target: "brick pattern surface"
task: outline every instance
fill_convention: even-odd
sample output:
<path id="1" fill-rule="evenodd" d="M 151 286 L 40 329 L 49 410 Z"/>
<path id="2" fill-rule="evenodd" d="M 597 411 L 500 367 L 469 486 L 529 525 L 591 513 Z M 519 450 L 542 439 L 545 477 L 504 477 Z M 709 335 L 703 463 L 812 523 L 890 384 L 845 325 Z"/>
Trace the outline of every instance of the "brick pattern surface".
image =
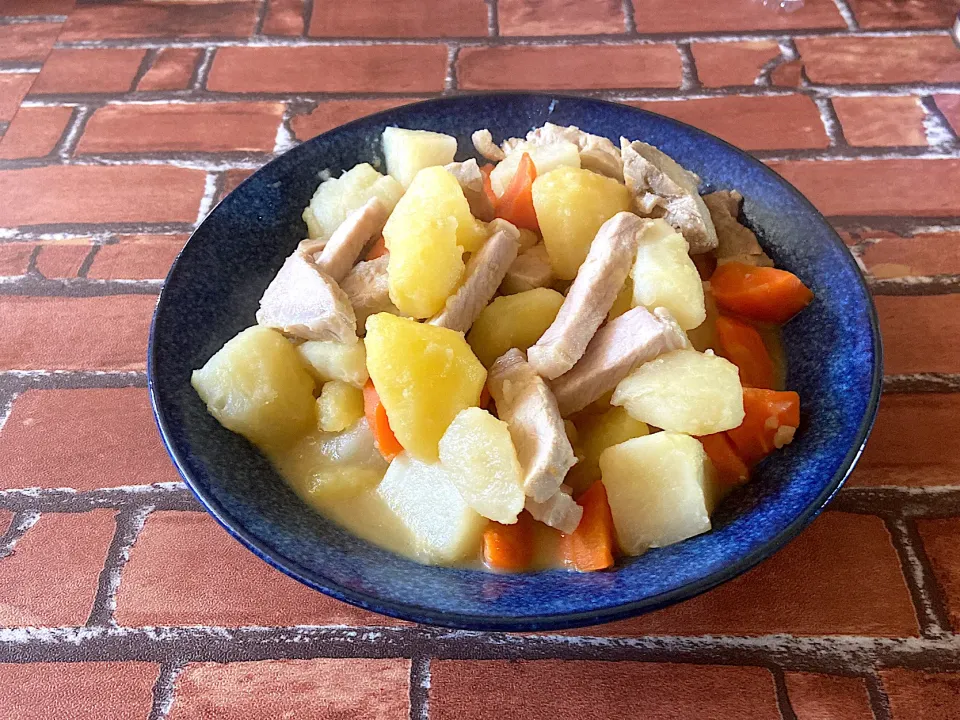
<path id="1" fill-rule="evenodd" d="M 0 609 L 0 720 L 63 717 L 148 719 L 317 717 L 371 719 L 634 717 L 658 719 L 936 720 L 960 717 L 960 195 L 960 53 L 948 34 L 959 0 L 805 0 L 803 9 L 785 14 L 758 0 L 396 0 L 151 0 L 0 0 Z M 745 148 L 793 183 L 837 226 L 874 292 L 885 345 L 886 385 L 875 430 L 859 465 L 828 511 L 774 558 L 712 592 L 641 618 L 551 634 L 448 633 L 376 616 L 309 590 L 258 560 L 205 515 L 181 482 L 156 434 L 146 386 L 145 359 L 150 318 L 162 280 L 192 230 L 211 207 L 275 154 L 354 118 L 430 97 L 506 89 L 584 92 L 678 118 Z"/>

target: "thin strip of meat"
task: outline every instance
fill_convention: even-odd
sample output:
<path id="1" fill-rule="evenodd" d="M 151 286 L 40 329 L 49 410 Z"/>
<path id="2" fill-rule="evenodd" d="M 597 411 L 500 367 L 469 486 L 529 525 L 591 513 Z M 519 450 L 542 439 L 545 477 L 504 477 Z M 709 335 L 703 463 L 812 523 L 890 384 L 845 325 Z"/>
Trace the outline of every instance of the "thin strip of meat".
<path id="1" fill-rule="evenodd" d="M 530 131 L 526 138 L 528 142 L 539 145 L 560 141 L 566 141 L 578 145 L 581 167 L 623 182 L 623 165 L 621 154 L 609 139 L 582 131 L 576 126 L 559 126 L 548 122 L 541 127 Z"/>
<path id="2" fill-rule="evenodd" d="M 583 507 L 576 503 L 571 496 L 572 489 L 568 486 L 562 484 L 557 492 L 544 502 L 539 503 L 528 497 L 525 502 L 525 509 L 537 520 L 566 534 L 570 534 L 574 532 L 579 524 L 583 514 Z"/>
<path id="3" fill-rule="evenodd" d="M 584 408 L 612 389 L 637 366 L 649 361 L 666 352 L 689 347 L 687 336 L 666 308 L 656 308 L 653 313 L 642 307 L 636 307 L 609 322 L 595 334 L 582 358 L 570 371 L 552 381 L 550 386 L 555 395 L 561 416 L 566 417 Z"/>
<path id="4" fill-rule="evenodd" d="M 718 191 L 702 197 L 709 210 L 717 232 L 718 244 L 714 254 L 718 261 L 735 261 L 764 266 L 773 266 L 772 260 L 765 254 L 753 232 L 738 221 L 742 197 L 738 191 Z"/>
<path id="5" fill-rule="evenodd" d="M 362 261 L 353 267 L 340 284 L 350 303 L 356 316 L 357 332 L 361 337 L 365 335 L 365 323 L 368 316 L 381 312 L 388 312 L 399 315 L 399 311 L 393 304 L 389 297 L 388 267 L 389 255 L 383 255 L 373 260 Z"/>
<path id="6" fill-rule="evenodd" d="M 548 287 L 554 282 L 555 278 L 544 244 L 540 243 L 519 255 L 510 266 L 500 287 L 501 294 L 514 294 L 541 287 Z"/>
<path id="7" fill-rule="evenodd" d="M 637 252 L 639 232 L 645 221 L 630 212 L 621 212 L 603 224 L 592 243 L 586 259 L 580 268 L 553 323 L 528 353 L 529 362 L 542 377 L 552 380 L 569 371 L 583 355 L 591 339 L 606 317 L 630 270 Z"/>
<path id="8" fill-rule="evenodd" d="M 378 198 L 373 197 L 358 209 L 350 213 L 334 232 L 315 261 L 316 267 L 339 283 L 351 269 L 364 249 L 381 233 L 389 215 L 387 209 Z"/>
<path id="9" fill-rule="evenodd" d="M 484 190 L 483 178 L 476 160 L 472 158 L 464 162 L 453 162 L 443 167 L 454 176 L 460 185 L 469 204 L 471 213 L 481 221 L 488 222 L 494 219 L 494 207 Z"/>
<path id="10" fill-rule="evenodd" d="M 474 132 L 471 137 L 474 146 L 481 155 L 488 160 L 495 163 L 502 161 L 505 157 L 504 151 L 493 142 L 491 132 L 487 129 L 481 129 Z"/>
<path id="11" fill-rule="evenodd" d="M 553 394 L 541 377 L 537 375 L 520 350 L 515 348 L 508 351 L 494 362 L 489 371 L 487 385 L 496 406 L 499 418 L 507 423 L 524 476 L 524 492 L 537 503 L 547 502 L 557 491 L 570 468 L 577 462 Z"/>
<path id="12" fill-rule="evenodd" d="M 519 231 L 512 224 L 499 219 L 491 223 L 492 234 L 478 251 L 472 254 L 466 266 L 464 281 L 455 294 L 447 299 L 444 309 L 429 320 L 430 324 L 462 332 L 466 332 L 495 294 L 509 268 L 516 258 L 519 247 Z"/>

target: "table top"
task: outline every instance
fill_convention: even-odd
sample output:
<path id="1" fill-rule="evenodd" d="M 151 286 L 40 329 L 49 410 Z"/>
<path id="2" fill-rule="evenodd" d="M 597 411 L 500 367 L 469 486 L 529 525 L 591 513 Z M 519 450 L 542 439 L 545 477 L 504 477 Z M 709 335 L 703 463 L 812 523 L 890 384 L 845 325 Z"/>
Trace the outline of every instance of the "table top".
<path id="1" fill-rule="evenodd" d="M 0 714 L 0 718 L 457 718 L 737 718 L 932 720 L 960 717 L 960 344 L 960 56 L 947 31 L 960 5 L 956 0 L 806 0 L 802 9 L 786 14 L 755 0 L 391 0 L 273 0 L 192 3 L 0 0 Z M 354 117 L 421 98 L 502 88 L 573 91 L 636 104 L 699 126 L 753 152 L 800 188 L 833 222 L 858 258 L 875 294 L 886 346 L 886 392 L 872 439 L 854 475 L 827 512 L 787 548 L 749 573 L 701 597 L 641 618 L 564 633 L 519 635 L 452 632 L 398 622 L 325 598 L 271 569 L 227 536 L 193 500 L 165 455 L 151 416 L 145 378 L 146 335 L 155 300 L 169 265 L 192 229 L 220 197 L 275 154 Z"/>

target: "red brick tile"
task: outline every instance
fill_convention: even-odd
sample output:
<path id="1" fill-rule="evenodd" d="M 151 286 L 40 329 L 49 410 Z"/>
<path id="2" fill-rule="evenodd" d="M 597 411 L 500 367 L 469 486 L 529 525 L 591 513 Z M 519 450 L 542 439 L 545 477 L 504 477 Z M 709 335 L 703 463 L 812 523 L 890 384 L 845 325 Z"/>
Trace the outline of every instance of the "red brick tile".
<path id="1" fill-rule="evenodd" d="M 765 64 L 780 55 L 781 51 L 777 42 L 765 40 L 761 41 L 710 43 L 693 42 L 691 48 L 700 81 L 705 87 L 718 87 L 732 85 L 753 85 Z"/>
<path id="2" fill-rule="evenodd" d="M 221 186 L 218 196 L 218 201 L 227 195 L 235 189 L 247 178 L 253 174 L 254 170 L 242 169 L 227 170 L 223 175 Z"/>
<path id="3" fill-rule="evenodd" d="M 874 716 L 870 706 L 865 683 L 862 678 L 843 677 L 796 672 L 787 672 L 785 678 L 790 702 L 798 720 L 873 720 Z"/>
<path id="4" fill-rule="evenodd" d="M 447 51 L 443 45 L 398 45 L 392 46 L 293 47 L 227 47 L 217 50 L 207 83 L 209 90 L 229 92 L 426 92 L 443 90 L 447 61 Z"/>
<path id="5" fill-rule="evenodd" d="M 187 239 L 187 235 L 170 235 L 168 236 L 121 236 L 117 243 L 101 246 L 94 259 L 87 276 L 92 279 L 161 279 L 165 278 L 173 261 L 182 248 Z"/>
<path id="6" fill-rule="evenodd" d="M 236 542 L 206 513 L 166 511 L 151 513 L 133 549 L 124 573 L 118 595 L 116 616 L 119 623 L 127 626 L 198 624 L 221 626 L 280 626 L 302 624 L 396 625 L 397 621 L 352 607 L 308 588 L 273 569 Z"/>
<path id="7" fill-rule="evenodd" d="M 917 527 L 938 584 L 945 598 L 953 628 L 960 626 L 960 518 L 946 518 L 944 519 L 921 519 L 917 521 Z"/>
<path id="8" fill-rule="evenodd" d="M 0 60 L 5 61 L 40 62 L 46 57 L 54 42 L 60 29 L 61 25 L 57 23 L 32 23 L 0 26 Z"/>
<path id="9" fill-rule="evenodd" d="M 159 91 L 187 89 L 197 65 L 203 53 L 201 49 L 187 48 L 164 48 L 159 53 L 150 68 L 139 82 L 136 89 L 140 91 Z"/>
<path id="10" fill-rule="evenodd" d="M 908 276 L 933 276 L 945 274 L 960 274 L 960 232 L 930 233 L 918 234 L 912 237 L 901 237 L 893 233 L 876 232 L 863 234 L 864 239 L 877 239 L 878 241 L 866 246 L 861 257 L 869 273 L 876 278 L 894 278 Z"/>
<path id="11" fill-rule="evenodd" d="M 389 5 L 389 9 L 376 0 L 352 0 L 348 3 L 323 2 L 315 4 L 310 24 L 309 35 L 319 37 L 423 37 L 484 36 L 488 34 L 487 9 L 483 0 L 393 0 Z"/>
<path id="12" fill-rule="evenodd" d="M 296 36 L 302 34 L 304 27 L 304 0 L 268 0 L 266 15 L 262 30 L 265 35 Z"/>
<path id="13" fill-rule="evenodd" d="M 50 166 L 30 169 L 0 171 L 0 197 L 5 197 L 7 202 L 0 206 L 0 227 L 53 223 L 194 222 L 204 190 L 206 176 L 203 171 L 163 166 Z"/>
<path id="14" fill-rule="evenodd" d="M 0 122 L 12 120 L 21 102 L 34 82 L 36 75 L 25 73 L 5 73 L 0 75 Z"/>
<path id="15" fill-rule="evenodd" d="M 758 635 L 782 633 L 801 635 L 841 634 L 898 637 L 918 634 L 917 621 L 896 553 L 883 521 L 877 517 L 834 512 L 827 512 L 799 537 L 778 553 L 751 571 L 705 594 L 658 612 L 580 632 L 604 635 L 700 635 L 705 634 Z"/>
<path id="16" fill-rule="evenodd" d="M 499 34 L 506 36 L 592 35 L 601 34 L 621 34 L 625 32 L 622 4 L 619 0 L 598 0 L 591 2 L 579 2 L 575 0 L 548 0 L 532 3 L 522 0 L 500 0 L 498 7 Z"/>
<path id="17" fill-rule="evenodd" d="M 409 716 L 409 659 L 346 659 L 272 660 L 249 662 L 188 664 L 177 678 L 173 705 L 168 716 L 170 720 L 272 720 L 279 717 L 300 718 L 351 718 L 355 720 L 406 720 Z"/>
<path id="18" fill-rule="evenodd" d="M 256 4 L 248 2 L 219 2 L 215 4 L 196 4 L 174 3 L 165 5 L 145 3 L 129 5 L 109 5 L 81 6 L 71 13 L 60 37 L 60 42 L 148 37 L 247 37 L 254 29 Z"/>
<path id="19" fill-rule="evenodd" d="M 75 0 L 4 0 L 2 7 L 2 14 L 6 16 L 65 15 L 69 13 L 75 6 Z"/>
<path id="20" fill-rule="evenodd" d="M 754 31 L 768 29 L 835 28 L 846 26 L 832 0 L 807 0 L 801 10 L 790 13 L 781 12 L 764 6 L 755 0 L 727 0 L 720 2 L 713 0 L 689 0 L 679 3 L 674 0 L 632 0 L 637 28 L 640 33 L 686 33 L 732 31 Z"/>
<path id="21" fill-rule="evenodd" d="M 549 720 L 553 718 L 576 718 L 582 720 L 635 717 L 647 720 L 678 720 L 682 718 L 709 718 L 713 720 L 780 720 L 774 685 L 770 672 L 764 668 L 656 663 L 545 660 L 539 661 L 453 661 L 433 661 L 431 668 L 430 709 L 433 720 L 459 720 L 489 717 L 486 708 L 496 708 L 497 720 Z"/>
<path id="22" fill-rule="evenodd" d="M 776 161 L 767 164 L 803 192 L 826 216 L 849 216 L 868 215 L 891 216 L 949 216 L 960 215 L 960 195 L 954 189 L 960 185 L 960 161 L 951 159 L 880 159 L 876 160 L 830 161 Z"/>
<path id="23" fill-rule="evenodd" d="M 838 97 L 831 100 L 841 124 L 845 138 L 850 144 L 858 146 L 927 146 L 926 134 L 923 124 L 925 114 L 916 97 L 904 96 L 890 97 Z"/>
<path id="24" fill-rule="evenodd" d="M 32 158 L 45 156 L 53 150 L 63 133 L 72 115 L 72 107 L 25 107 L 20 109 L 7 131 L 0 141 L 0 159 L 11 159 Z"/>
<path id="25" fill-rule="evenodd" d="M 95 510 L 83 513 L 45 514 L 18 541 L 11 555 L 0 560 L 0 626 L 74 626 L 84 624 L 90 614 L 107 551 L 115 532 L 115 510 Z"/>
<path id="26" fill-rule="evenodd" d="M 129 720 L 148 717 L 152 704 L 152 690 L 159 673 L 159 665 L 145 662 L 45 662 L 47 663 L 0 664 L 0 716 L 18 720 L 49 720 L 53 718 L 96 718 L 100 720 Z"/>
<path id="27" fill-rule="evenodd" d="M 955 720 L 960 714 L 960 672 L 930 673 L 900 669 L 889 669 L 880 672 L 881 679 L 889 699 L 892 720 Z"/>
<path id="28" fill-rule="evenodd" d="M 936 105 L 943 114 L 955 132 L 960 133 L 960 95 L 934 95 Z"/>
<path id="29" fill-rule="evenodd" d="M 54 488 L 67 487 L 82 491 L 99 488 L 181 481 L 159 439 L 146 389 L 140 388 L 111 389 L 30 390 L 17 398 L 10 415 L 0 434 L 0 457 L 8 458 L 0 482 L 2 489 L 31 487 Z"/>
<path id="30" fill-rule="evenodd" d="M 960 3 L 956 0 L 848 0 L 862 29 L 878 29 L 887 28 L 898 29 L 910 27 L 941 28 L 949 28 L 960 9 Z"/>
<path id="31" fill-rule="evenodd" d="M 960 348 L 954 340 L 960 333 L 960 295 L 938 296 L 881 296 L 875 298 L 884 344 L 884 369 L 886 374 L 891 375 L 930 372 L 955 373 L 960 372 Z"/>
<path id="32" fill-rule="evenodd" d="M 716 98 L 670 101 L 631 103 L 648 110 L 665 115 L 700 128 L 746 150 L 765 150 L 807 148 L 826 148 L 829 143 L 818 109 L 810 98 L 800 95 L 767 97 L 745 97 L 735 96 Z"/>
<path id="33" fill-rule="evenodd" d="M 33 93 L 121 93 L 129 91 L 146 51 L 141 49 L 55 49 L 49 54 L 33 87 Z"/>
<path id="34" fill-rule="evenodd" d="M 810 80 L 819 84 L 857 84 L 920 83 L 946 83 L 960 81 L 960 53 L 947 34 L 940 36 L 902 37 L 818 37 L 797 39 L 796 43 Z"/>
<path id="35" fill-rule="evenodd" d="M 107 105 L 96 110 L 88 121 L 77 148 L 77 154 L 182 151 L 210 152 L 233 151 L 251 151 L 268 152 L 273 150 L 284 107 L 283 103 L 208 103 L 164 105 L 144 104 Z"/>
<path id="36" fill-rule="evenodd" d="M 475 47 L 461 49 L 458 60 L 458 75 L 460 88 L 474 90 L 515 89 L 572 89 L 652 87 L 677 88 L 681 81 L 681 65 L 678 51 L 672 44 L 655 45 L 514 46 L 485 48 Z"/>
<path id="37" fill-rule="evenodd" d="M 802 60 L 794 60 L 783 62 L 776 66 L 769 75 L 773 86 L 788 87 L 798 87 L 802 85 L 803 67 Z"/>
<path id="38" fill-rule="evenodd" d="M 306 140 L 352 120 L 371 114 L 412 102 L 406 99 L 372 99 L 368 100 L 333 100 L 320 102 L 315 109 L 308 114 L 296 116 L 291 120 L 291 125 L 297 139 Z"/>
<path id="39" fill-rule="evenodd" d="M 0 245 L 0 276 L 17 276 L 25 274 L 28 268 L 30 257 L 36 247 L 36 243 L 4 243 Z"/>
<path id="40" fill-rule="evenodd" d="M 36 260 L 37 269 L 45 278 L 69 278 L 76 277 L 83 262 L 89 254 L 92 246 L 87 240 L 75 241 L 44 244 Z"/>
<path id="41" fill-rule="evenodd" d="M 78 298 L 34 297 L 0 297 L 0 325 L 5 329 L 0 335 L 0 370 L 16 369 L 71 370 L 84 369 L 141 370 L 145 368 L 146 347 L 149 326 L 156 300 L 153 295 L 129 295 L 125 296 Z"/>

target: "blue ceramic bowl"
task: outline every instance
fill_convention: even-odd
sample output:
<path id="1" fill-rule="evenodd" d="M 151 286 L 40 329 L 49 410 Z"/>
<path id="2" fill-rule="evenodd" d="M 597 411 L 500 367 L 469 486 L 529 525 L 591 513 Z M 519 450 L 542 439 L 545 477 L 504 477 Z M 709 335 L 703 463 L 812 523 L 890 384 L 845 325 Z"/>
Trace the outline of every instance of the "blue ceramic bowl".
<path id="1" fill-rule="evenodd" d="M 174 264 L 159 299 L 150 336 L 148 371 L 151 399 L 163 439 L 182 476 L 209 512 L 235 537 L 270 564 L 307 585 L 342 600 L 387 615 L 424 623 L 478 630 L 543 630 L 588 625 L 632 616 L 692 597 L 740 574 L 778 550 L 812 520 L 840 487 L 858 458 L 874 420 L 881 384 L 881 348 L 874 307 L 854 260 L 829 224 L 797 190 L 749 155 L 690 126 L 642 110 L 585 98 L 526 94 L 499 94 L 444 98 L 401 107 L 352 122 L 296 147 L 262 168 L 226 197 L 197 229 Z M 761 464 L 752 482 L 729 497 L 716 511 L 713 531 L 625 562 L 614 571 L 582 574 L 558 570 L 509 576 L 420 565 L 359 540 L 311 510 L 287 486 L 265 458 L 242 438 L 219 426 L 189 384 L 190 374 L 236 333 L 252 324 L 260 295 L 306 231 L 300 217 L 326 168 L 336 175 L 358 163 L 381 161 L 380 135 L 390 125 L 443 132 L 459 138 L 458 160 L 475 155 L 469 137 L 474 129 L 489 127 L 497 138 L 519 136 L 547 121 L 575 125 L 618 142 L 620 134 L 652 143 L 701 176 L 708 189 L 737 188 L 745 197 L 744 216 L 778 266 L 796 273 L 815 293 L 815 301 L 783 329 L 788 363 L 787 385 L 802 395 L 802 425 L 793 443 Z"/>

